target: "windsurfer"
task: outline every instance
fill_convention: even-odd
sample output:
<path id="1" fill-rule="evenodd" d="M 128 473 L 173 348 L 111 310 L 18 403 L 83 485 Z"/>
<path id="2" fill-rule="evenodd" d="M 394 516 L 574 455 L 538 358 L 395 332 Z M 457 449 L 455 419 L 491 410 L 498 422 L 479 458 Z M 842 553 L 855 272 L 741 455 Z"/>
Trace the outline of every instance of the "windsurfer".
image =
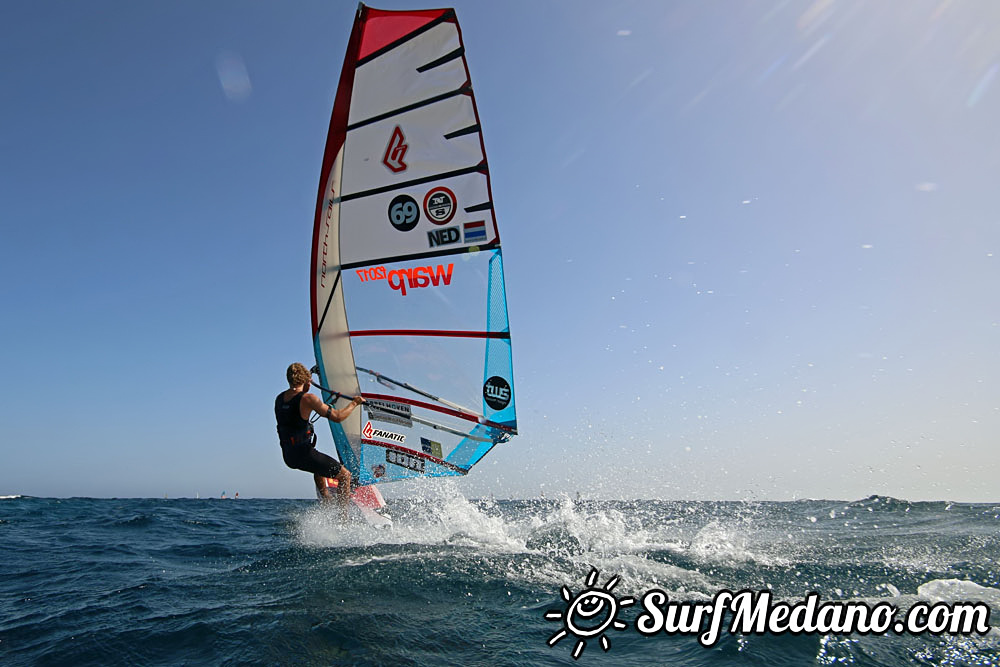
<path id="1" fill-rule="evenodd" d="M 363 397 L 355 397 L 347 407 L 338 409 L 326 404 L 317 396 L 310 393 L 311 373 L 301 363 L 292 363 L 286 373 L 289 388 L 275 398 L 275 414 L 283 459 L 287 467 L 313 473 L 317 489 L 322 497 L 332 501 L 332 491 L 325 485 L 324 478 L 337 479 L 337 494 L 345 519 L 351 491 L 351 474 L 340 462 L 315 449 L 315 436 L 310 419 L 313 412 L 332 421 L 341 422 L 360 404 L 364 402 Z"/>

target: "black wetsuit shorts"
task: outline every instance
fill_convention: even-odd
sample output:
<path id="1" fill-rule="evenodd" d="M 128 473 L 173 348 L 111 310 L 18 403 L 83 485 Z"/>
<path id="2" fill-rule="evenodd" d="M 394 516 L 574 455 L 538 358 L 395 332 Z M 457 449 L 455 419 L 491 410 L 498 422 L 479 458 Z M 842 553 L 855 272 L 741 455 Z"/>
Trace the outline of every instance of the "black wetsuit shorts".
<path id="1" fill-rule="evenodd" d="M 339 473 L 342 466 L 337 460 L 317 450 L 309 443 L 283 445 L 281 449 L 284 462 L 290 468 L 297 469 L 330 478 L 336 477 Z"/>
<path id="2" fill-rule="evenodd" d="M 283 401 L 283 394 L 279 394 L 275 400 L 275 412 L 280 445 L 284 462 L 290 468 L 297 469 L 330 478 L 336 477 L 342 465 L 336 460 L 320 452 L 315 449 L 315 436 L 310 421 L 302 418 L 300 412 L 300 402 L 305 392 L 300 392 L 287 401 Z"/>

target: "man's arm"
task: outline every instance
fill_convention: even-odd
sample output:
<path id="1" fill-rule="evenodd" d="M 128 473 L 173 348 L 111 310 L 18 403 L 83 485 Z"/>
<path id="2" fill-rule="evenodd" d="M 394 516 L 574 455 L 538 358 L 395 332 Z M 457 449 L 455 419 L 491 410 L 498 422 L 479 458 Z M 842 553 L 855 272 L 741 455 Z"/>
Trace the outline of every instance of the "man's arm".
<path id="1" fill-rule="evenodd" d="M 342 409 L 337 409 L 322 402 L 320 398 L 314 394 L 307 394 L 302 398 L 302 403 L 313 412 L 334 422 L 341 422 L 351 414 L 356 406 L 364 402 L 363 398 L 359 396 L 354 398 L 348 406 Z"/>

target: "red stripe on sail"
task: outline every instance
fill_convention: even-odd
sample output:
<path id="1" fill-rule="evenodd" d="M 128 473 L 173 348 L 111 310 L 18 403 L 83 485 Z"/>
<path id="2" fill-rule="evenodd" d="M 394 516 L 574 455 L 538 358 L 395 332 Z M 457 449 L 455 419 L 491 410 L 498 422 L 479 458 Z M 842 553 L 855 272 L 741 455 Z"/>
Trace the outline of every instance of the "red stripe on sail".
<path id="1" fill-rule="evenodd" d="M 421 451 L 417 451 L 409 448 L 372 439 L 362 438 L 362 443 L 368 445 L 377 446 L 396 451 L 413 457 L 420 458 L 464 474 L 468 473 L 468 468 L 464 468 L 444 460 L 425 453 Z"/>
<path id="2" fill-rule="evenodd" d="M 507 432 L 514 432 L 514 429 L 509 426 L 501 424 L 485 419 L 480 419 L 476 416 L 457 410 L 440 405 L 434 404 L 399 396 L 364 392 L 363 397 L 367 399 L 374 399 L 406 404 L 463 419 L 469 421 L 474 422 L 499 430 Z"/>
<path id="3" fill-rule="evenodd" d="M 375 336 L 418 336 L 441 337 L 476 338 L 487 338 L 508 339 L 511 335 L 507 332 L 467 331 L 433 330 L 411 330 L 407 329 L 393 330 L 386 329 L 384 330 L 357 330 L 349 332 L 351 337 Z"/>

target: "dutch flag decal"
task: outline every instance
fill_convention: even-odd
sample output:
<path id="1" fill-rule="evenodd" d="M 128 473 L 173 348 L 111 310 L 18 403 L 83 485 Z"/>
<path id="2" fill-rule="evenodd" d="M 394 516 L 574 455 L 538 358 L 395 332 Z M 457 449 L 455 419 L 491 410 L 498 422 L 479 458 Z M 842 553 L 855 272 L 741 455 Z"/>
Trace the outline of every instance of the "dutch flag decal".
<path id="1" fill-rule="evenodd" d="M 463 227 L 464 235 L 464 243 L 474 243 L 486 241 L 487 237 L 485 223 L 485 221 L 479 221 L 475 222 L 464 223 Z"/>

